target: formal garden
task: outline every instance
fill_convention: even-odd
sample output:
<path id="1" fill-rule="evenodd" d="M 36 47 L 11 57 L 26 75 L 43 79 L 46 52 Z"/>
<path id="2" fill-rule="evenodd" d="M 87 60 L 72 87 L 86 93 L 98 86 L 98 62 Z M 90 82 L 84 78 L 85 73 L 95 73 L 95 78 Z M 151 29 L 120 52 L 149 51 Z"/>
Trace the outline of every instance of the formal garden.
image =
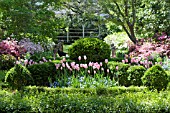
<path id="1" fill-rule="evenodd" d="M 0 0 L 0 113 L 27 113 L 31 112 L 50 113 L 163 113 L 170 113 L 170 36 L 169 27 L 170 23 L 169 18 L 169 2 L 165 0 L 161 2 L 152 0 L 149 2 L 145 0 L 140 1 L 136 0 L 113 1 L 110 4 L 109 0 L 96 2 L 88 0 L 85 2 L 80 0 L 73 2 L 66 0 L 53 1 L 53 0 L 37 2 L 30 0 Z M 81 28 L 83 24 L 82 36 L 75 39 L 68 34 L 70 28 Z M 99 32 L 93 36 L 87 34 L 84 28 L 85 26 L 89 29 L 100 26 Z M 62 8 L 72 10 L 72 17 L 66 13 L 59 15 Z M 95 14 L 98 9 L 108 15 L 102 17 Z M 64 31 L 68 36 L 60 40 L 59 35 L 64 35 Z M 85 12 L 82 14 L 76 11 Z M 55 14 L 55 10 L 60 11 Z M 74 35 L 78 36 L 78 31 Z M 63 32 L 59 33 L 60 28 Z M 112 17 L 117 16 L 117 19 Z M 149 11 L 152 15 L 148 14 Z"/>

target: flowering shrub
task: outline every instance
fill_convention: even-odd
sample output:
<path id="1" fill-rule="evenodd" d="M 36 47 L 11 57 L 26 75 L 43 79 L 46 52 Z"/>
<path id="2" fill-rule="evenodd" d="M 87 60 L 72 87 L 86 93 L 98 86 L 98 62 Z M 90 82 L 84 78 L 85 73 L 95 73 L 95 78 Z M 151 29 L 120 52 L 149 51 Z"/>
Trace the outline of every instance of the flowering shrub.
<path id="1" fill-rule="evenodd" d="M 50 38 L 46 37 L 46 41 L 41 42 L 41 44 L 45 51 L 49 51 L 53 50 L 53 48 L 55 44 L 53 40 L 51 39 L 53 38 Z"/>
<path id="2" fill-rule="evenodd" d="M 117 49 L 120 50 L 124 50 L 128 48 L 128 44 L 131 43 L 130 39 L 129 38 L 125 32 L 121 32 L 119 33 L 115 33 L 111 35 L 108 35 L 104 40 L 107 44 L 112 45 L 110 44 L 114 44 Z"/>
<path id="3" fill-rule="evenodd" d="M 29 38 L 23 38 L 25 39 L 21 39 L 19 43 L 18 42 L 19 46 L 24 47 L 27 51 L 28 52 L 31 54 L 33 54 L 39 52 L 43 52 L 44 50 L 42 46 L 41 47 L 40 43 L 36 44 L 32 42 L 31 41 Z"/>
<path id="4" fill-rule="evenodd" d="M 166 35 L 168 34 L 164 32 L 163 31 L 161 35 L 157 34 L 157 41 L 163 41 L 169 38 L 170 38 L 170 36 Z"/>
<path id="5" fill-rule="evenodd" d="M 140 42 L 136 45 L 130 45 L 129 48 L 129 55 L 125 58 L 126 60 L 128 62 L 125 62 L 125 60 L 121 61 L 127 63 L 143 65 L 144 67 L 148 68 L 158 63 L 162 65 L 162 60 L 163 60 L 162 58 L 166 56 L 169 57 L 170 55 L 170 40 L 166 40 L 166 44 L 164 41 L 154 42 L 156 43 L 146 42 L 146 40 L 139 40 L 142 42 Z"/>
<path id="6" fill-rule="evenodd" d="M 18 42 L 13 39 L 7 38 L 9 39 L 3 40 L 0 42 L 0 54 L 8 54 L 12 55 L 16 57 L 19 57 L 26 53 L 26 52 L 25 48 L 22 47 L 17 44 L 17 43 Z"/>

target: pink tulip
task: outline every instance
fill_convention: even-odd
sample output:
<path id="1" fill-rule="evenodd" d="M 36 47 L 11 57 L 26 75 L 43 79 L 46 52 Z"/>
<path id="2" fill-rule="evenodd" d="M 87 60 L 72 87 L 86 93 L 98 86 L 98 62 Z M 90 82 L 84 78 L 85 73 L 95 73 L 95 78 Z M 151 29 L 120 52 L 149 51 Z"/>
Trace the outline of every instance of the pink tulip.
<path id="1" fill-rule="evenodd" d="M 100 66 L 102 66 L 102 62 L 100 62 Z"/>
<path id="2" fill-rule="evenodd" d="M 66 64 L 62 63 L 62 67 L 65 67 L 65 65 Z"/>
<path id="3" fill-rule="evenodd" d="M 122 63 L 125 63 L 125 60 L 122 60 Z"/>
<path id="4" fill-rule="evenodd" d="M 89 65 L 85 64 L 82 66 L 86 69 L 89 67 L 87 66 Z"/>
<path id="5" fill-rule="evenodd" d="M 61 71 L 63 68 L 64 67 L 60 67 Z"/>
<path id="6" fill-rule="evenodd" d="M 117 65 L 116 68 L 117 72 L 119 68 Z"/>
<path id="7" fill-rule="evenodd" d="M 83 67 L 83 64 L 80 64 L 80 67 Z"/>
<path id="8" fill-rule="evenodd" d="M 89 62 L 89 66 L 93 66 L 93 62 Z"/>
<path id="9" fill-rule="evenodd" d="M 94 74 L 96 74 L 96 71 L 94 69 Z"/>
<path id="10" fill-rule="evenodd" d="M 107 64 L 108 63 L 108 59 L 105 59 L 105 63 Z"/>
<path id="11" fill-rule="evenodd" d="M 78 58 L 79 62 L 81 60 L 81 56 L 79 56 Z"/>
<path id="12" fill-rule="evenodd" d="M 71 62 L 71 66 L 74 67 L 75 66 L 75 62 Z"/>
<path id="13" fill-rule="evenodd" d="M 109 69 L 107 69 L 107 73 L 109 73 Z"/>
<path id="14" fill-rule="evenodd" d="M 88 70 L 88 74 L 90 74 L 90 70 Z"/>
<path id="15" fill-rule="evenodd" d="M 87 60 L 87 56 L 85 54 L 84 56 L 84 60 Z"/>

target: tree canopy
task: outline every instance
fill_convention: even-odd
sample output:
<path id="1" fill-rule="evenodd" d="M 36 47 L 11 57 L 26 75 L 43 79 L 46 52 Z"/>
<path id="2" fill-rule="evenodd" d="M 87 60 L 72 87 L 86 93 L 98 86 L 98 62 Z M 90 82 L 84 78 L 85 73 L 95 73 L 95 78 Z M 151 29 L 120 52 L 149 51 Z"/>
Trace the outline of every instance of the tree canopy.
<path id="1" fill-rule="evenodd" d="M 0 25 L 2 30 L 3 30 L 5 36 L 10 36 L 8 35 L 13 34 L 17 36 L 23 35 L 30 34 L 34 36 L 50 37 L 52 38 L 56 36 L 57 34 L 56 29 L 57 29 L 63 25 L 63 18 L 56 17 L 55 13 L 54 11 L 58 9 L 61 5 L 61 1 L 59 0 L 55 1 L 57 0 L 0 0 L 0 8 L 1 14 L 2 16 Z"/>

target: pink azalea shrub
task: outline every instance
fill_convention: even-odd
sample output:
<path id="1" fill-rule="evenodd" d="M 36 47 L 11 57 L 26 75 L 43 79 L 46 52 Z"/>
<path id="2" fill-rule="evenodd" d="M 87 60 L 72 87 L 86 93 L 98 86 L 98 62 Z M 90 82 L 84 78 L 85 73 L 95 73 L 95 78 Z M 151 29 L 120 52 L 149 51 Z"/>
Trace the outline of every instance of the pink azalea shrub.
<path id="1" fill-rule="evenodd" d="M 127 63 L 135 64 L 138 65 L 142 65 L 147 68 L 151 67 L 153 65 L 158 63 L 157 61 L 160 57 L 159 64 L 161 64 L 161 58 L 166 57 L 164 56 L 170 57 L 170 41 L 168 37 L 167 39 L 163 41 L 154 42 L 153 43 L 151 39 L 148 40 L 142 39 L 137 43 L 139 44 L 133 45 L 129 45 L 129 53 L 126 57 L 124 61 L 123 59 L 122 62 Z"/>
<path id="2" fill-rule="evenodd" d="M 26 53 L 26 49 L 21 46 L 19 46 L 16 40 L 8 38 L 9 39 L 3 40 L 0 42 L 0 54 L 8 54 L 12 55 L 17 58 L 18 57 L 19 57 Z"/>

